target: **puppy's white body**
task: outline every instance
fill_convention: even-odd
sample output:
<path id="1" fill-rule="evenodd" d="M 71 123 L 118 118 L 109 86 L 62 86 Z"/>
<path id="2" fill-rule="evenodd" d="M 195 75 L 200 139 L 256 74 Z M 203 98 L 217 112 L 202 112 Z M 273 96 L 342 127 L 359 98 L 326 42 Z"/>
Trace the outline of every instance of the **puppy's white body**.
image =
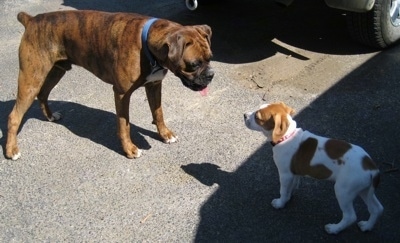
<path id="1" fill-rule="evenodd" d="M 307 176 L 335 181 L 335 194 L 343 214 L 342 220 L 336 224 L 328 224 L 324 227 L 328 233 L 336 234 L 356 221 L 356 215 L 353 206 L 354 199 L 359 195 L 367 205 L 370 216 L 368 221 L 360 221 L 358 225 L 362 231 L 371 230 L 383 211 L 383 207 L 374 194 L 375 189 L 379 182 L 379 171 L 370 157 L 361 147 L 339 140 L 322 137 L 296 127 L 296 123 L 291 116 L 294 112 L 291 108 L 282 103 L 277 103 L 269 105 L 263 105 L 259 110 L 245 114 L 245 125 L 250 129 L 263 132 L 267 139 L 273 143 L 273 158 L 279 172 L 280 182 L 280 198 L 272 200 L 272 206 L 276 208 L 283 208 L 290 199 L 293 191 L 297 184 L 296 177 L 301 176 Z"/>

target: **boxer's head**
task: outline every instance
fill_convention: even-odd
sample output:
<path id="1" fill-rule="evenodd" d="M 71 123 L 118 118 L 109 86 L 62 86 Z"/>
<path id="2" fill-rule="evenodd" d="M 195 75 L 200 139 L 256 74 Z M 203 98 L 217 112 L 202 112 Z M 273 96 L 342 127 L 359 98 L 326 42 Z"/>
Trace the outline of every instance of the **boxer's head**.
<path id="1" fill-rule="evenodd" d="M 167 66 L 176 76 L 180 78 L 183 84 L 187 87 L 195 91 L 204 90 L 211 81 L 214 75 L 214 72 L 209 63 L 212 56 L 210 39 L 212 34 L 210 26 L 205 25 L 198 25 L 194 26 L 185 26 L 167 36 L 168 55 Z"/>

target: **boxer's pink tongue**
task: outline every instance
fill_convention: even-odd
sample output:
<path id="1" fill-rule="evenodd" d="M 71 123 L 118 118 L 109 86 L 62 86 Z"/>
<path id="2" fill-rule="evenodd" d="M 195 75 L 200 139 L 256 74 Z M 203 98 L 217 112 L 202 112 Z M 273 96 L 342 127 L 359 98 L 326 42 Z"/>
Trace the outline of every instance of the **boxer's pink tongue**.
<path id="1" fill-rule="evenodd" d="M 199 91 L 201 95 L 202 96 L 206 96 L 208 92 L 208 87 L 205 87 L 205 88 Z"/>

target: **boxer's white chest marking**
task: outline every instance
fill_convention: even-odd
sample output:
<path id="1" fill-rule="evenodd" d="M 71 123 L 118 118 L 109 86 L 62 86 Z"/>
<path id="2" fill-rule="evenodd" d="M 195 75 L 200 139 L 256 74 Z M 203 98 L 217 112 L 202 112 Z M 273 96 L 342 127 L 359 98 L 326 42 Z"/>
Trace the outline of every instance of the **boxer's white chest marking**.
<path id="1" fill-rule="evenodd" d="M 163 80 L 166 75 L 168 70 L 164 68 L 157 66 L 159 67 L 154 67 L 151 72 L 146 78 L 146 83 L 145 81 L 144 85 L 149 83 L 152 82 Z"/>

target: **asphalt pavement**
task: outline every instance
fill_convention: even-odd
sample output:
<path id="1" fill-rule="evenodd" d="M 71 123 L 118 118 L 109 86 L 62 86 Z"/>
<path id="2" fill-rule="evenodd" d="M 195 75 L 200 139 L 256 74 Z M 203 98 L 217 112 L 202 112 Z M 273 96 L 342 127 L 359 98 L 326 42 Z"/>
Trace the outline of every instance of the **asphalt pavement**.
<path id="1" fill-rule="evenodd" d="M 60 0 L 10 0 L 0 2 L 0 158 L 0 242 L 400 242 L 400 155 L 399 150 L 400 130 L 395 127 L 400 115 L 400 45 L 381 51 L 361 46 L 349 39 L 343 12 L 326 7 L 322 1 L 297 1 L 286 9 L 270 1 L 201 1 L 197 11 L 189 11 L 181 0 L 154 1 Z M 57 123 L 46 122 L 36 101 L 27 113 L 18 136 L 22 157 L 15 162 L 4 158 L 8 115 L 15 102 L 18 72 L 18 46 L 24 28 L 15 18 L 20 10 L 31 14 L 68 9 L 88 9 L 133 12 L 169 19 L 184 24 L 209 24 L 213 30 L 212 47 L 214 56 L 212 64 L 216 74 L 205 97 L 184 87 L 178 78 L 169 73 L 163 83 L 163 105 L 166 124 L 180 137 L 177 144 L 164 144 L 157 136 L 143 88 L 134 92 L 131 99 L 131 134 L 134 141 L 145 152 L 141 158 L 132 160 L 125 157 L 117 137 L 112 87 L 81 68 L 73 66 L 50 95 L 50 105 L 54 111 L 60 111 L 64 117 Z M 256 109 L 261 103 L 283 101 L 296 109 L 295 119 L 299 127 L 324 136 L 342 139 L 364 147 L 379 165 L 383 176 L 376 194 L 386 209 L 372 232 L 362 233 L 355 224 L 337 235 L 328 235 L 324 230 L 324 224 L 340 221 L 341 212 L 335 198 L 332 182 L 304 178 L 285 209 L 275 210 L 269 203 L 279 195 L 278 174 L 272 159 L 271 147 L 260 134 L 246 129 L 242 113 Z M 369 216 L 366 207 L 358 198 L 354 203 L 359 220 L 364 220 Z"/>

